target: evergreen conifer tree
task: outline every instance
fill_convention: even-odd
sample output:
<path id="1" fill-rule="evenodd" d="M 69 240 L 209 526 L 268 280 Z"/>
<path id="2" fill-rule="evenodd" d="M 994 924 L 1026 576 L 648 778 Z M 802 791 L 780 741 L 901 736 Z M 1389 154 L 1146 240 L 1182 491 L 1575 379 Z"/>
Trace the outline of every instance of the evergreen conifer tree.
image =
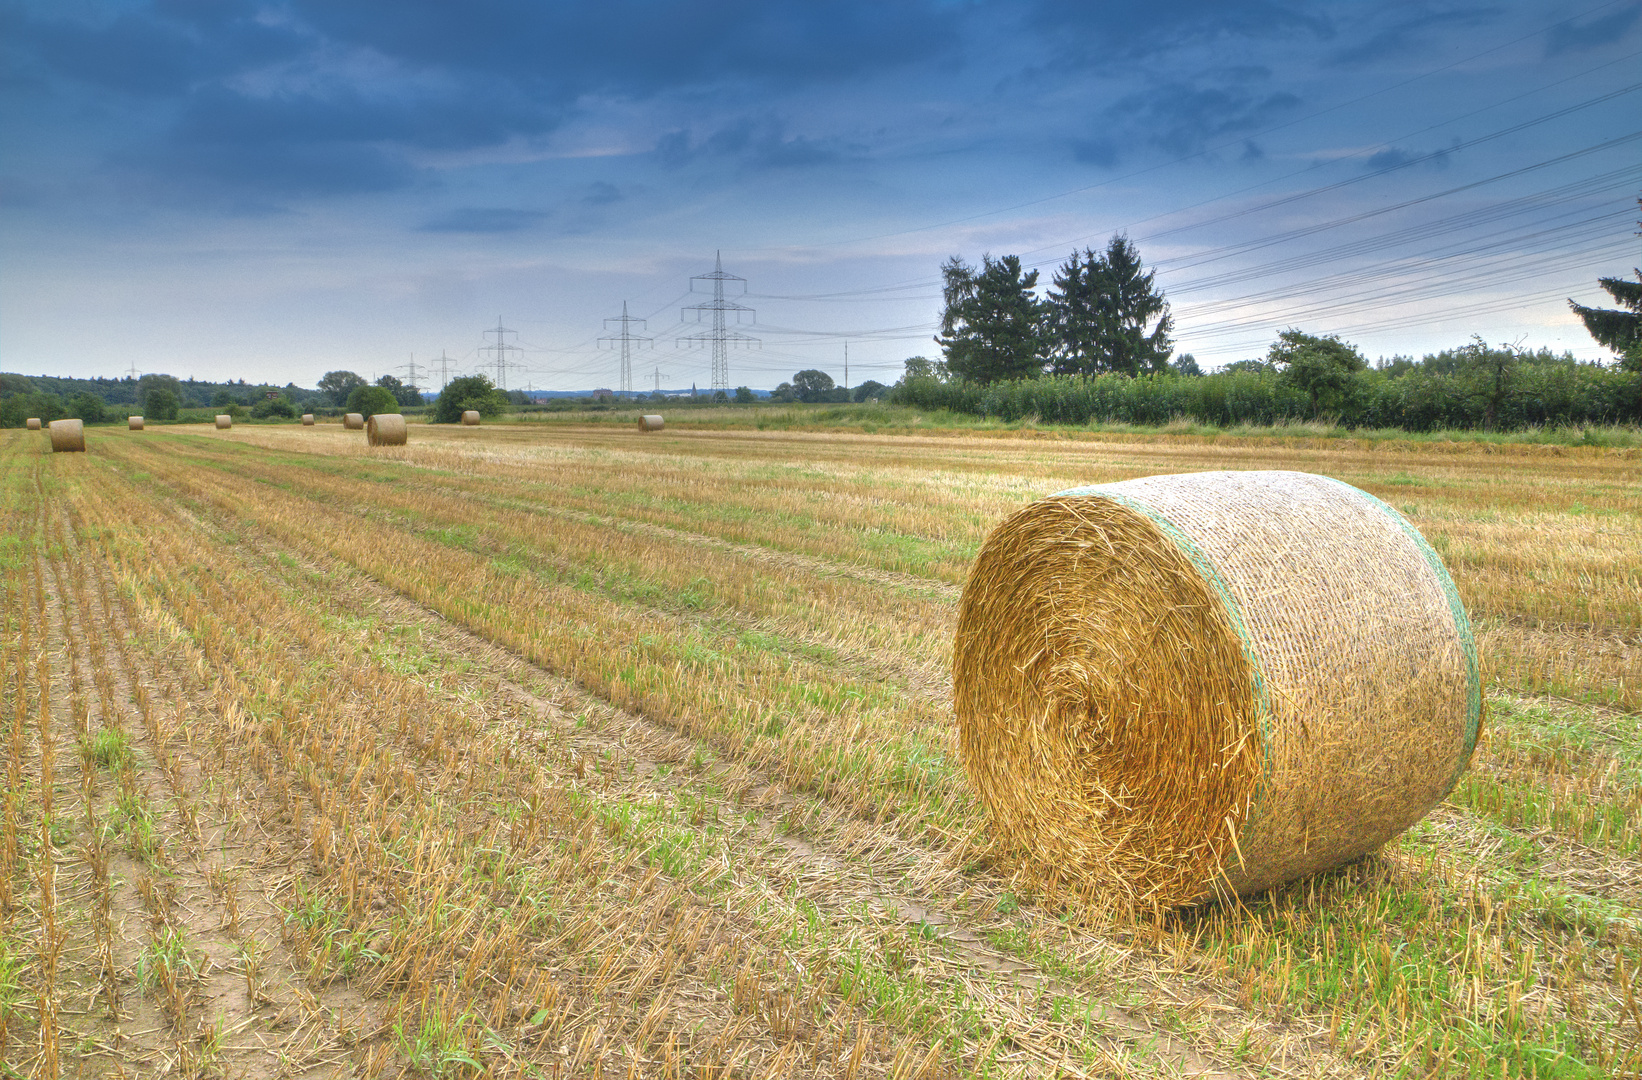
<path id="1" fill-rule="evenodd" d="M 1621 357 L 1621 365 L 1628 370 L 1642 372 L 1642 363 L 1637 360 L 1642 343 L 1642 269 L 1636 269 L 1638 281 L 1634 282 L 1619 278 L 1600 278 L 1597 283 L 1626 310 L 1586 307 L 1569 299 L 1570 307 L 1581 319 L 1593 339 L 1611 349 Z M 1642 207 L 1642 197 L 1637 202 Z"/>
<path id="2" fill-rule="evenodd" d="M 940 334 L 935 340 L 944 348 L 946 368 L 955 376 L 983 383 L 1033 377 L 1043 374 L 1042 302 L 1035 294 L 1038 271 L 1022 272 L 1019 256 L 1007 255 L 995 260 L 987 254 L 979 271 L 955 256 L 942 265 L 944 302 Z"/>
<path id="3" fill-rule="evenodd" d="M 1124 234 L 1115 234 L 1101 255 L 1086 248 L 1081 254 L 1076 252 L 1058 269 L 1048 296 L 1046 325 L 1055 373 L 1091 375 L 1108 372 L 1131 374 L 1167 371 L 1172 350 L 1172 318 L 1167 300 L 1155 286 L 1155 270 L 1145 270 L 1137 248 Z"/>

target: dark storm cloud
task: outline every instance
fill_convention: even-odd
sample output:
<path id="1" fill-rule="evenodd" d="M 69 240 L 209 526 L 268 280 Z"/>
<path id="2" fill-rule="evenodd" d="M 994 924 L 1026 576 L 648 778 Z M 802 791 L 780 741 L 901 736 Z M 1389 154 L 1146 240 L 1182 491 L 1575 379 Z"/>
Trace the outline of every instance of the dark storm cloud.
<path id="1" fill-rule="evenodd" d="M 1120 159 L 1116 144 L 1111 138 L 1096 137 L 1087 139 L 1075 140 L 1072 145 L 1073 158 L 1078 162 L 1104 168 L 1116 167 Z"/>
<path id="2" fill-rule="evenodd" d="M 482 208 L 469 207 L 450 210 L 423 223 L 420 231 L 489 234 L 517 232 L 533 227 L 549 216 L 544 212 L 505 208 Z"/>
<path id="3" fill-rule="evenodd" d="M 625 196 L 617 186 L 605 181 L 597 181 L 590 185 L 588 193 L 583 197 L 582 202 L 591 205 L 608 205 L 622 200 Z"/>
<path id="4" fill-rule="evenodd" d="M 1205 75 L 1194 81 L 1165 82 L 1119 100 L 1105 111 L 1103 119 L 1106 126 L 1121 132 L 1121 139 L 1129 145 L 1148 144 L 1177 156 L 1195 153 L 1226 137 L 1251 132 L 1264 127 L 1296 107 L 1301 100 L 1287 91 L 1275 91 L 1260 85 L 1269 80 L 1269 72 L 1258 68 L 1243 68 Z M 1114 146 L 1110 161 L 1115 164 L 1118 154 Z M 1092 145 L 1104 145 L 1100 139 Z"/>
<path id="5" fill-rule="evenodd" d="M 1546 45 L 1546 56 L 1550 57 L 1565 53 L 1586 51 L 1615 41 L 1627 35 L 1637 24 L 1642 15 L 1642 4 L 1626 5 L 1616 12 L 1581 23 L 1567 22 L 1554 27 L 1548 34 Z"/>
<path id="6" fill-rule="evenodd" d="M 199 83 L 298 55 L 310 44 L 301 34 L 256 23 L 248 6 L 228 3 L 164 4 L 165 9 L 176 9 L 176 15 L 127 12 L 99 23 L 33 17 L 14 9 L 0 23 L 10 44 L 10 53 L 20 65 L 43 68 L 61 78 L 132 95 L 161 96 L 185 94 Z"/>
<path id="7" fill-rule="evenodd" d="M 1364 162 L 1364 168 L 1371 172 L 1388 171 L 1416 165 L 1438 170 L 1448 169 L 1454 147 L 1441 148 L 1433 151 L 1411 152 L 1395 147 L 1388 147 L 1369 156 Z M 1454 145 L 1458 145 L 1459 140 L 1455 139 Z"/>
<path id="8" fill-rule="evenodd" d="M 1305 9 L 1308 5 L 1257 0 L 1159 0 L 1141 5 L 1128 0 L 1039 0 L 1029 8 L 1028 25 L 1046 34 L 1064 57 L 1097 66 L 1116 58 L 1130 59 L 1152 55 L 1192 42 L 1234 38 L 1270 38 L 1296 35 L 1325 40 L 1335 33 L 1334 21 L 1326 15 Z"/>
<path id="9" fill-rule="evenodd" d="M 291 198 L 385 192 L 405 187 L 414 180 L 415 173 L 399 154 L 369 145 L 267 141 L 229 145 L 188 143 L 123 152 L 112 157 L 114 167 L 135 173 L 137 183 L 160 203 L 199 205 L 203 202 L 260 215 L 280 210 Z"/>
<path id="10" fill-rule="evenodd" d="M 537 0 L 472 0 L 460 4 L 428 0 L 291 0 L 292 10 L 329 38 L 414 64 L 533 83 L 552 99 L 567 101 L 589 92 L 642 97 L 678 88 L 749 80 L 782 87 L 833 81 L 927 57 L 953 46 L 961 13 L 931 2 L 882 3 L 867 0 L 777 5 L 760 0 L 725 0 L 709 5 L 686 1 L 615 0 L 602 4 L 542 3 Z"/>
<path id="11" fill-rule="evenodd" d="M 697 143 L 689 131 L 668 132 L 657 140 L 654 152 L 659 161 L 671 167 L 681 167 L 703 158 L 729 159 L 754 168 L 792 168 L 828 164 L 842 159 L 846 155 L 838 146 L 803 136 L 787 137 L 781 120 L 771 117 L 744 117 L 711 133 Z"/>
<path id="12" fill-rule="evenodd" d="M 277 198 L 283 184 L 291 196 L 389 189 L 410 182 L 414 151 L 482 148 L 554 131 L 590 94 L 634 99 L 712 90 L 720 104 L 848 79 L 924 60 L 954 46 L 963 12 L 931 2 L 774 4 L 736 0 L 709 6 L 686 2 L 589 5 L 528 0 L 291 0 L 256 6 L 236 0 L 155 0 L 104 18 L 64 16 L 55 5 L 0 2 L 0 32 L 11 77 L 70 85 L 150 101 L 151 128 L 120 133 L 128 144 L 109 158 L 118 168 L 143 170 L 167 187 L 245 185 L 261 198 Z M 786 133 L 775 122 L 753 119 L 722 127 L 693 145 L 688 135 L 657 147 L 661 160 L 676 163 L 706 154 L 731 158 L 751 167 L 797 167 L 834 161 L 840 152 L 826 140 Z"/>
<path id="13" fill-rule="evenodd" d="M 1500 17 L 1501 8 L 1489 6 L 1426 11 L 1398 18 L 1390 25 L 1361 40 L 1349 44 L 1332 54 L 1331 59 L 1334 63 L 1353 66 L 1364 66 L 1389 58 L 1406 55 L 1432 37 L 1459 29 L 1486 26 Z"/>

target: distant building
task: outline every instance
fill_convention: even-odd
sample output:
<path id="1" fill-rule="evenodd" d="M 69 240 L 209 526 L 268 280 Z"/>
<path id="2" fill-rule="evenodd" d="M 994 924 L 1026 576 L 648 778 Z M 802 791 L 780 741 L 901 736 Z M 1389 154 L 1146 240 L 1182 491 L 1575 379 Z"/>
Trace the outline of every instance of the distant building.
<path id="1" fill-rule="evenodd" d="M 613 390 L 607 388 L 597 388 L 592 391 L 592 395 L 595 400 L 602 402 L 607 402 L 612 400 L 614 396 Z"/>

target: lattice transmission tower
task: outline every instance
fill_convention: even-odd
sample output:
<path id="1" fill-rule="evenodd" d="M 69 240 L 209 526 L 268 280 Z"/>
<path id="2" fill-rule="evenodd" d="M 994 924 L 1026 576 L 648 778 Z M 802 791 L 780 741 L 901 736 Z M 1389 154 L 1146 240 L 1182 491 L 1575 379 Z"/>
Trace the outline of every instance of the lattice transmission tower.
<path id="1" fill-rule="evenodd" d="M 407 372 L 407 378 L 404 384 L 407 388 L 421 393 L 424 389 L 421 385 L 417 365 L 414 359 L 414 353 L 410 353 L 409 364 L 400 366 L 394 370 L 403 370 Z"/>
<path id="2" fill-rule="evenodd" d="M 705 286 L 698 288 L 697 282 L 711 283 L 712 300 L 683 308 L 681 312 L 695 312 L 698 324 L 710 316 L 711 330 L 679 337 L 678 344 L 707 345 L 711 348 L 711 389 L 729 391 L 727 354 L 730 347 L 753 347 L 760 344 L 760 339 L 728 329 L 728 317 L 733 314 L 738 324 L 755 310 L 725 297 L 727 283 L 733 287 L 739 285 L 739 295 L 746 293 L 746 279 L 722 271 L 721 254 L 716 252 L 714 272 L 691 277 L 691 291 L 706 291 Z"/>
<path id="3" fill-rule="evenodd" d="M 434 365 L 438 365 L 440 372 L 440 393 L 442 393 L 449 381 L 450 368 L 455 364 L 456 360 L 445 355 L 445 351 L 442 349 L 440 358 L 430 363 Z"/>
<path id="4" fill-rule="evenodd" d="M 608 330 L 613 322 L 619 326 L 619 334 L 603 336 L 599 339 L 599 343 L 610 342 L 613 348 L 619 343 L 620 355 L 620 393 L 630 396 L 633 392 L 632 383 L 631 350 L 635 344 L 642 348 L 646 344 L 653 344 L 653 338 L 632 334 L 632 324 L 647 324 L 645 319 L 628 316 L 627 301 L 623 301 L 622 316 L 604 319 L 604 325 Z"/>
<path id="5" fill-rule="evenodd" d="M 499 315 L 497 327 L 482 332 L 487 339 L 492 334 L 496 334 L 496 344 L 482 346 L 478 352 L 491 355 L 486 363 L 494 366 L 496 374 L 494 384 L 498 389 L 506 390 L 506 371 L 510 368 L 521 368 L 525 366 L 509 359 L 511 353 L 523 354 L 524 349 L 506 342 L 506 335 L 511 334 L 517 336 L 517 332 L 504 327 Z"/>

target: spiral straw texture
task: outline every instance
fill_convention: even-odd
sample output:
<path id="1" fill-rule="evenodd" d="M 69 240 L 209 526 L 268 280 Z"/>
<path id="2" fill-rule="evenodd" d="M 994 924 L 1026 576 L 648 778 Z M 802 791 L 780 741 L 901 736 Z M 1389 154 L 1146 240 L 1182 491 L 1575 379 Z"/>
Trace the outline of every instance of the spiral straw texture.
<path id="1" fill-rule="evenodd" d="M 343 423 L 344 428 L 348 430 L 362 430 L 365 425 L 364 416 L 359 413 L 348 413 L 344 415 Z"/>
<path id="2" fill-rule="evenodd" d="M 1041 876 L 1064 885 L 1116 891 L 1135 906 L 1165 908 L 1231 892 L 1249 894 L 1368 854 L 1424 816 L 1455 784 L 1474 751 L 1481 718 L 1481 679 L 1469 622 L 1439 557 L 1399 513 L 1366 493 L 1330 478 L 1294 472 L 1215 472 L 1148 478 L 1062 492 L 1017 511 L 987 538 L 963 592 L 955 643 L 954 696 L 963 761 L 1003 840 L 1029 855 Z"/>
<path id="3" fill-rule="evenodd" d="M 369 419 L 366 426 L 368 443 L 372 446 L 401 446 L 407 443 L 408 432 L 406 420 L 402 414 L 374 414 Z"/>
<path id="4" fill-rule="evenodd" d="M 651 414 L 640 415 L 637 426 L 640 432 L 660 431 L 664 429 L 664 420 L 661 415 Z"/>
<path id="5" fill-rule="evenodd" d="M 461 416 L 461 424 L 467 426 L 478 426 L 481 422 L 481 414 L 476 410 L 464 410 Z"/>

